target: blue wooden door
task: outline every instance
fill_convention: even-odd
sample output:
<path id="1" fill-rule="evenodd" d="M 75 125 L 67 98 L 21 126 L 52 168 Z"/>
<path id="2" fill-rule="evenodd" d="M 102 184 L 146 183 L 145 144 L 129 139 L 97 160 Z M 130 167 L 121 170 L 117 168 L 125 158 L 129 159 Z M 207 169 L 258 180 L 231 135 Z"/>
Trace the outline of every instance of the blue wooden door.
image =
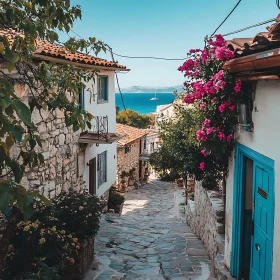
<path id="1" fill-rule="evenodd" d="M 274 184 L 273 171 L 263 166 L 256 161 L 254 164 L 253 202 L 253 220 L 254 224 L 251 248 L 251 259 L 250 280 L 272 280 L 272 247 L 274 215 Z"/>

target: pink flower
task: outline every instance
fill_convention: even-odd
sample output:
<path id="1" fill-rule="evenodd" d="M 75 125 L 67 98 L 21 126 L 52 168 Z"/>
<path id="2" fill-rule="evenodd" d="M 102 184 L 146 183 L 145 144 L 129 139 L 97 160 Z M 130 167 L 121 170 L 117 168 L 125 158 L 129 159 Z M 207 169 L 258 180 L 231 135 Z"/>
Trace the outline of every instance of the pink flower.
<path id="1" fill-rule="evenodd" d="M 211 127 L 212 128 L 208 128 L 206 131 L 207 135 L 213 132 L 214 129 Z"/>
<path id="2" fill-rule="evenodd" d="M 80 211 L 84 209 L 83 205 L 82 207 L 81 205 L 79 208 Z"/>
<path id="3" fill-rule="evenodd" d="M 197 140 L 206 141 L 208 137 L 207 138 L 206 132 L 201 129 L 199 129 L 197 133 Z"/>
<path id="4" fill-rule="evenodd" d="M 196 71 L 191 74 L 193 77 L 196 77 L 200 74 L 198 73 L 200 72 Z"/>
<path id="5" fill-rule="evenodd" d="M 227 136 L 227 141 L 230 141 L 234 139 L 234 136 L 231 134 Z"/>
<path id="6" fill-rule="evenodd" d="M 205 62 L 210 56 L 209 52 L 205 50 L 203 50 L 201 56 L 202 61 Z"/>
<path id="7" fill-rule="evenodd" d="M 207 119 L 206 118 L 203 124 L 204 127 L 209 127 L 211 122 L 211 120 Z"/>
<path id="8" fill-rule="evenodd" d="M 207 156 L 207 154 L 206 150 L 201 150 L 201 153 L 204 155 L 202 156 Z"/>
<path id="9" fill-rule="evenodd" d="M 236 93 L 240 92 L 241 91 L 242 81 L 241 82 L 240 80 L 236 82 L 234 89 Z"/>
<path id="10" fill-rule="evenodd" d="M 230 108 L 229 109 L 232 111 L 236 110 L 235 109 L 235 106 L 233 105 L 228 107 Z"/>
<path id="11" fill-rule="evenodd" d="M 202 170 L 206 169 L 205 168 L 205 163 L 203 162 L 201 162 L 199 168 Z"/>
<path id="12" fill-rule="evenodd" d="M 224 133 L 220 132 L 219 131 L 218 136 L 220 140 L 221 141 L 226 140 L 226 135 Z"/>
<path id="13" fill-rule="evenodd" d="M 226 108 L 226 106 L 227 105 L 223 104 L 219 106 L 218 109 L 220 112 L 224 112 Z"/>
<path id="14" fill-rule="evenodd" d="M 225 71 L 221 70 L 219 72 L 212 77 L 212 79 L 217 80 L 221 80 L 223 78 L 223 74 L 224 72 Z"/>
<path id="15" fill-rule="evenodd" d="M 202 110 L 206 108 L 206 104 L 200 104 L 200 109 Z"/>
<path id="16" fill-rule="evenodd" d="M 191 59 L 189 59 L 185 61 L 182 66 L 181 66 L 177 69 L 182 72 L 185 71 L 191 70 L 192 69 L 194 65 L 194 61 Z"/>
<path id="17" fill-rule="evenodd" d="M 214 87 L 217 91 L 221 90 L 225 90 L 224 89 L 226 85 L 226 82 L 222 80 L 218 80 L 215 84 Z"/>
<path id="18" fill-rule="evenodd" d="M 194 102 L 195 98 L 196 97 L 192 94 L 187 94 L 184 99 L 184 102 L 188 104 L 190 104 Z"/>

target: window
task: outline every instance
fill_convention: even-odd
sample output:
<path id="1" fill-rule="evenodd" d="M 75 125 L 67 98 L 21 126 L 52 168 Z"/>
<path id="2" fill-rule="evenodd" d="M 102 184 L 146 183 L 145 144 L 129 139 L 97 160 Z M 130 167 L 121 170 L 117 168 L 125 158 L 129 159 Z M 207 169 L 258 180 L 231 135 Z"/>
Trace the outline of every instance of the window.
<path id="1" fill-rule="evenodd" d="M 108 77 L 106 76 L 99 76 L 98 79 L 98 102 L 107 102 L 108 100 Z"/>
<path id="2" fill-rule="evenodd" d="M 125 146 L 125 154 L 129 153 L 130 151 L 130 146 Z"/>
<path id="3" fill-rule="evenodd" d="M 103 183 L 107 181 L 107 151 L 102 152 L 104 153 L 98 154 L 98 163 L 97 167 L 98 177 L 98 187 L 102 185 Z"/>
<path id="4" fill-rule="evenodd" d="M 146 139 L 146 135 L 144 138 L 144 151 L 146 148 L 146 141 L 147 143 Z"/>
<path id="5" fill-rule="evenodd" d="M 85 104 L 84 93 L 84 89 L 83 87 L 80 91 L 79 96 L 79 107 L 84 110 L 85 108 Z"/>

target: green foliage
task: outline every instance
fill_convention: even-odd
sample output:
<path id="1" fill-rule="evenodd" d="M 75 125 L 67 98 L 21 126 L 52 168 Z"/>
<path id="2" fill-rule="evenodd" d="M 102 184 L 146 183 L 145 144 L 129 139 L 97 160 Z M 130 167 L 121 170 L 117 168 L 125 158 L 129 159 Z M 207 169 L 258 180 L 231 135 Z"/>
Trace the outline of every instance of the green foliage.
<path id="1" fill-rule="evenodd" d="M 180 177 L 184 177 L 188 174 L 195 174 L 199 177 L 201 173 L 197 167 L 203 155 L 201 153 L 196 141 L 196 132 L 201 122 L 201 118 L 199 112 L 191 108 L 177 107 L 175 110 L 176 117 L 171 119 L 166 119 L 159 123 L 160 132 L 160 136 L 162 140 L 162 143 L 159 149 L 150 156 L 150 163 L 160 175 L 161 179 L 172 180 L 172 181 Z"/>
<path id="2" fill-rule="evenodd" d="M 114 186 L 112 186 L 109 191 L 108 209 L 115 209 L 115 211 L 117 214 L 120 210 L 120 206 L 124 203 L 125 199 L 124 196 L 120 195 L 117 190 Z"/>
<path id="3" fill-rule="evenodd" d="M 23 191 L 20 182 L 26 169 L 36 167 L 44 162 L 44 158 L 40 150 L 42 146 L 40 137 L 31 117 L 34 109 L 48 111 L 52 114 L 57 108 L 64 113 L 66 126 L 72 126 L 74 131 L 90 126 L 92 115 L 80 108 L 77 103 L 77 97 L 81 89 L 85 87 L 85 82 L 95 78 L 96 71 L 91 71 L 71 65 L 40 61 L 33 59 L 36 41 L 43 40 L 61 45 L 72 52 L 80 51 L 88 53 L 92 51 L 97 55 L 101 50 L 105 51 L 105 45 L 92 36 L 88 40 L 71 38 L 63 43 L 59 41 L 58 31 L 69 32 L 75 20 L 81 18 L 81 9 L 79 5 L 75 6 L 70 6 L 70 0 L 13 0 L 9 1 L 0 0 L 0 29 L 7 32 L 11 29 L 15 31 L 13 35 L 6 33 L 0 34 L 0 55 L 4 61 L 1 65 L 7 68 L 2 67 L 0 71 L 0 191 L 1 195 L 0 210 L 8 214 L 12 212 L 11 207 L 20 209 L 26 219 L 32 215 L 31 206 L 33 200 L 38 194 Z M 0 279 L 2 274 L 3 257 L 6 253 L 9 235 L 0 241 Z M 24 98 L 19 97 L 15 90 L 15 84 L 30 95 Z M 8 219 L 15 220 L 16 216 L 9 216 Z M 13 235 L 12 229 L 8 234 Z"/>
<path id="4" fill-rule="evenodd" d="M 105 206 L 105 202 L 100 200 L 96 197 L 84 192 L 72 191 L 68 193 L 63 193 L 52 200 L 53 205 L 47 206 L 37 199 L 34 205 L 35 212 L 30 221 L 20 222 L 17 226 L 16 233 L 11 240 L 6 258 L 6 266 L 4 270 L 4 280 L 15 279 L 12 277 L 23 277 L 23 275 L 29 279 L 61 279 L 57 276 L 63 276 L 65 269 L 74 264 L 81 246 L 81 242 L 86 238 L 95 236 L 99 228 L 100 217 L 102 210 Z M 43 278 L 46 275 L 51 278 Z M 42 278 L 34 278 L 38 276 Z"/>
<path id="5" fill-rule="evenodd" d="M 142 115 L 139 113 L 135 111 L 128 109 L 126 111 L 121 111 L 117 113 L 116 121 L 119 123 L 135 127 L 144 129 L 151 125 L 154 125 L 154 116 L 150 114 Z"/>
<path id="6" fill-rule="evenodd" d="M 81 192 L 71 191 L 67 193 L 63 193 L 53 200 L 53 210 L 55 214 L 59 221 L 66 224 L 67 229 L 73 233 L 80 239 L 84 239 L 90 236 L 94 236 L 97 234 L 99 227 L 99 221 L 103 210 L 107 203 L 103 200 L 101 200 L 96 196 L 90 195 L 87 191 Z"/>

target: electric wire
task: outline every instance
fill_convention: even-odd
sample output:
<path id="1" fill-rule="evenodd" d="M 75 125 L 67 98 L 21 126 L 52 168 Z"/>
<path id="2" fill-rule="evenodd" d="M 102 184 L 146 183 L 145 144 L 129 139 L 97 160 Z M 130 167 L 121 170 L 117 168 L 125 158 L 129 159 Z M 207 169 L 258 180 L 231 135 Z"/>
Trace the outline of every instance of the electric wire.
<path id="1" fill-rule="evenodd" d="M 117 72 L 115 72 L 115 75 L 118 88 L 120 94 L 123 107 L 126 114 L 129 120 L 129 114 L 128 116 L 127 110 L 125 105 L 124 100 L 121 89 L 119 83 Z M 106 46 L 108 47 L 111 54 L 112 60 L 115 64 L 116 63 L 114 57 L 114 55 L 112 51 L 112 48 L 107 45 Z"/>
<path id="2" fill-rule="evenodd" d="M 129 116 L 127 112 L 126 106 L 125 105 L 124 100 L 120 86 L 118 76 L 116 72 L 115 71 L 116 80 L 118 88 L 120 94 L 123 107 L 126 114 L 129 119 Z M 105 47 L 107 51 L 108 50 L 111 53 L 112 60 L 115 64 L 116 63 L 113 55 L 115 54 L 112 52 L 112 48 L 110 47 L 106 44 L 106 47 L 107 45 L 108 49 Z M 71 30 L 72 32 L 80 38 L 84 40 L 85 40 L 85 39 L 72 29 Z"/>
<path id="3" fill-rule="evenodd" d="M 234 11 L 238 6 L 240 4 L 241 0 L 239 0 L 232 10 L 231 11 L 221 23 L 215 30 L 210 37 L 211 39 L 214 35 L 218 30 L 225 22 Z"/>
<path id="4" fill-rule="evenodd" d="M 276 20 L 276 18 L 272 18 L 274 19 L 271 19 L 255 24 L 241 29 L 227 33 L 222 35 L 223 37 L 238 33 L 239 33 L 246 30 L 256 27 L 269 23 L 277 21 Z"/>

